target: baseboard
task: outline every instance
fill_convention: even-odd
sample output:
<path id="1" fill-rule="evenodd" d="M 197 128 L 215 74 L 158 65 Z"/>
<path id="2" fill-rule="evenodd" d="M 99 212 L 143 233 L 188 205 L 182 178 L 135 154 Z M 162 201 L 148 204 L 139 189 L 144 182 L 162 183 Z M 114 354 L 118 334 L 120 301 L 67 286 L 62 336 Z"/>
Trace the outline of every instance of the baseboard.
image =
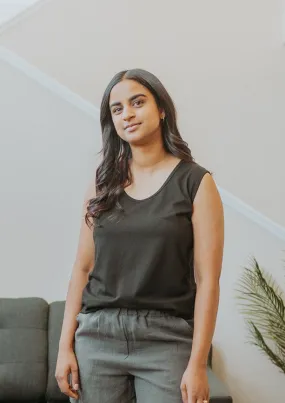
<path id="1" fill-rule="evenodd" d="M 6 48 L 0 45 L 0 60 L 4 61 L 10 65 L 38 83 L 50 91 L 81 110 L 85 113 L 95 118 L 95 119 L 99 119 L 99 109 L 60 83 L 46 74 L 36 67 L 32 65 L 22 58 Z"/>
<path id="2" fill-rule="evenodd" d="M 224 205 L 228 206 L 246 217 L 263 228 L 270 232 L 277 237 L 285 241 L 285 228 L 267 217 L 249 205 L 244 202 L 240 199 L 224 189 L 222 187 L 218 186 L 219 191 Z"/>

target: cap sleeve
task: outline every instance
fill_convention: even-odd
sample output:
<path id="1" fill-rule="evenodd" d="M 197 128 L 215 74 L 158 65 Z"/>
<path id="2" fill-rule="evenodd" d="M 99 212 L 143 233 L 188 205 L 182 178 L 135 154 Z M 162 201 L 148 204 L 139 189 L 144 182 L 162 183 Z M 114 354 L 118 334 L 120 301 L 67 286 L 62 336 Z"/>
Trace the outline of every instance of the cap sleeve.
<path id="1" fill-rule="evenodd" d="M 205 174 L 209 173 L 211 176 L 211 172 L 202 166 L 195 162 L 194 161 L 191 165 L 190 173 L 188 183 L 188 188 L 189 196 L 192 202 L 193 203 L 201 182 Z"/>

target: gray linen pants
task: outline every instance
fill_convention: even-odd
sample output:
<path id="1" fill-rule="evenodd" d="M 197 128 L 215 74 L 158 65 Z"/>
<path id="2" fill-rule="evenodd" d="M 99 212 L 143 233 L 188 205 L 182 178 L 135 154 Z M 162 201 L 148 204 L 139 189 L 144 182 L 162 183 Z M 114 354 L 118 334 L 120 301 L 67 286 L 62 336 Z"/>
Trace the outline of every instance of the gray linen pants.
<path id="1" fill-rule="evenodd" d="M 75 353 L 78 361 L 80 385 L 79 398 L 79 403 L 127 403 L 131 402 L 144 403 L 182 403 L 180 385 L 182 376 L 187 366 L 191 352 L 193 331 L 193 322 L 157 311 L 121 309 L 101 309 L 95 312 L 85 314 L 81 313 L 77 316 L 78 326 L 75 335 Z M 77 401 L 70 399 L 72 403 Z"/>

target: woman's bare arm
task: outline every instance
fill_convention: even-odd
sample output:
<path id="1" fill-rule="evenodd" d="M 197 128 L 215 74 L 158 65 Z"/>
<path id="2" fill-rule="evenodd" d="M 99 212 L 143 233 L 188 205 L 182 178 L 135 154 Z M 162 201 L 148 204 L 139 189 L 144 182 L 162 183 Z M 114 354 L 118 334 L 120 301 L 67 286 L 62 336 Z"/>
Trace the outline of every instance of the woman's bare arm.
<path id="1" fill-rule="evenodd" d="M 208 356 L 210 349 L 214 332 L 219 300 L 219 280 L 221 271 L 224 240 L 224 222 L 223 209 L 220 197 L 214 181 L 210 175 L 206 174 L 202 180 L 193 203 L 193 211 L 192 218 L 194 237 L 194 262 L 195 278 L 197 286 L 197 290 L 195 302 L 194 323 L 194 331 L 192 349 L 189 362 L 181 382 L 181 390 L 183 403 L 201 402 L 209 400 L 209 387 L 206 368 Z"/>
<path id="2" fill-rule="evenodd" d="M 82 218 L 77 252 L 74 265 L 72 270 L 72 274 L 69 283 L 67 295 L 63 322 L 59 346 L 60 350 L 73 348 L 74 335 L 77 327 L 76 317 L 81 309 L 83 288 L 84 289 L 88 281 L 88 275 L 94 266 L 95 254 L 95 248 L 93 238 L 93 233 L 92 228 L 90 229 L 85 222 L 85 216 L 89 199 L 94 198 L 95 196 L 95 181 L 92 181 L 86 192 L 82 212 Z"/>
<path id="3" fill-rule="evenodd" d="M 224 241 L 224 219 L 222 203 L 213 178 L 207 173 L 203 179 L 197 192 L 193 205 L 193 212 L 192 219 L 194 234 L 194 266 L 197 289 L 195 305 L 194 324 L 194 333 L 192 351 L 190 361 L 190 365 L 196 367 L 206 367 L 208 355 L 212 341 L 215 326 L 219 300 L 219 282 L 222 264 Z"/>

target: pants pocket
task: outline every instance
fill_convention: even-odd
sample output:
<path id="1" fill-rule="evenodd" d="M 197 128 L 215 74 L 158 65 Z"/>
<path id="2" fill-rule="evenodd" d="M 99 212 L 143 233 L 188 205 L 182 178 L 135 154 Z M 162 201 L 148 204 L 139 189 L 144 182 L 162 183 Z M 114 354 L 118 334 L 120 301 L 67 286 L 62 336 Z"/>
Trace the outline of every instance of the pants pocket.
<path id="1" fill-rule="evenodd" d="M 191 335 L 193 338 L 194 328 L 194 319 L 185 319 L 181 317 L 179 317 L 180 322 L 185 329 L 189 334 L 189 331 Z"/>

